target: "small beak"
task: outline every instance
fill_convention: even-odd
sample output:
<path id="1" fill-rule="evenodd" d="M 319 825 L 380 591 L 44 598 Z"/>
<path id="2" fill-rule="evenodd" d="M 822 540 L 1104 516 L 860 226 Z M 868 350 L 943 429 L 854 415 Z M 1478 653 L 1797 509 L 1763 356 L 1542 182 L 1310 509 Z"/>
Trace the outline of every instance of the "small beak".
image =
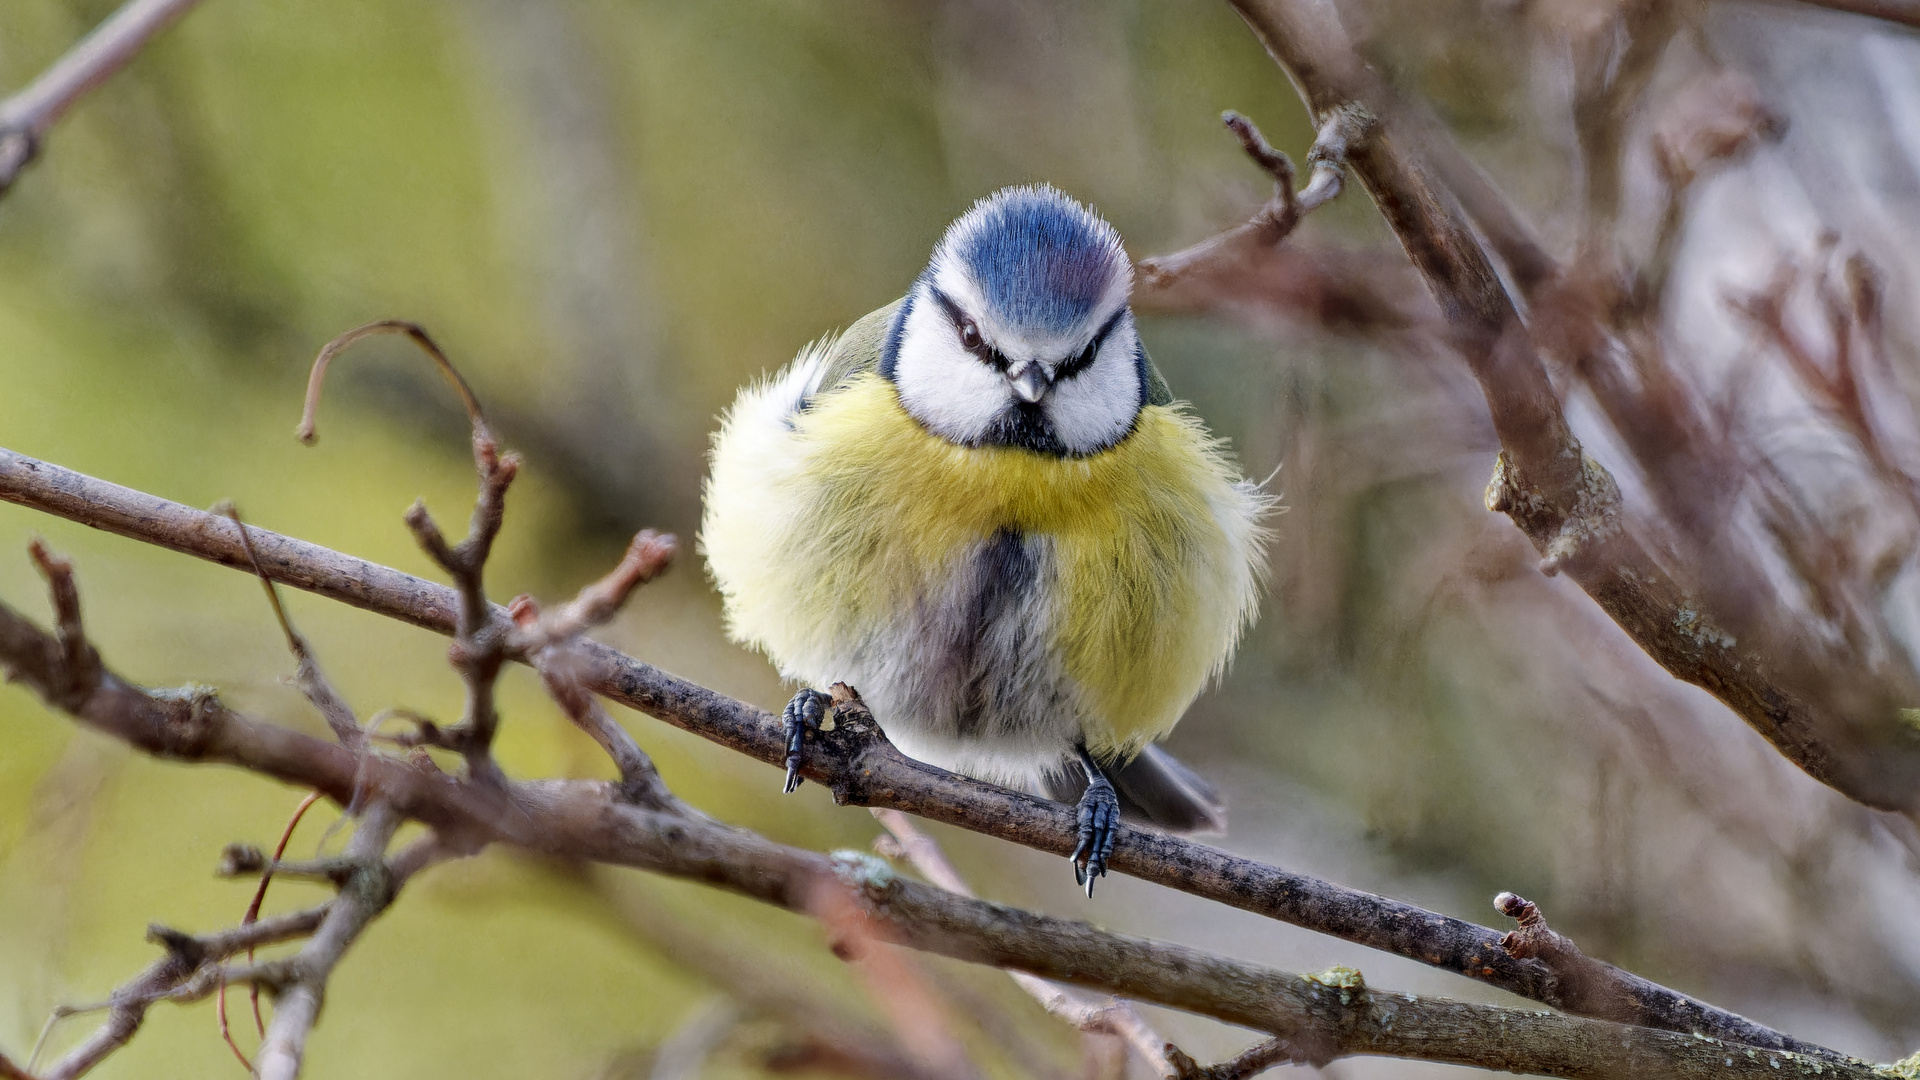
<path id="1" fill-rule="evenodd" d="M 1048 371 L 1043 365 L 1035 361 L 1025 361 L 1009 368 L 1005 376 L 1018 397 L 1026 403 L 1036 403 L 1050 390 L 1051 384 Z"/>

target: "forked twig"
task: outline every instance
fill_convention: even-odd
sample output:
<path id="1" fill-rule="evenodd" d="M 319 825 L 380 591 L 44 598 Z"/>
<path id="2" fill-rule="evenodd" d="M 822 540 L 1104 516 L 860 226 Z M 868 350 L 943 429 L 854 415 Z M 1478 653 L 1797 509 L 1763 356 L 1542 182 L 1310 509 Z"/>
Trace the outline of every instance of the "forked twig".
<path id="1" fill-rule="evenodd" d="M 424 350 L 458 395 L 470 421 L 473 458 L 479 475 L 479 490 L 467 537 L 451 546 L 423 504 L 416 501 L 403 518 L 419 544 L 452 578 L 460 596 L 457 637 L 449 656 L 467 686 L 467 703 L 462 721 L 453 728 L 439 729 L 440 744 L 464 755 L 470 774 L 498 782 L 500 773 L 489 752 L 498 723 L 495 688 L 500 667 L 509 659 L 505 627 L 496 624 L 483 587 L 484 570 L 504 519 L 504 495 L 518 473 L 519 457 L 501 453 L 484 417 L 479 400 L 447 356 L 420 325 L 406 320 L 379 320 L 344 333 L 324 346 L 314 361 L 297 436 L 310 446 L 316 439 L 315 416 L 326 373 L 333 358 L 355 343 L 378 334 L 403 334 Z"/>
<path id="2" fill-rule="evenodd" d="M 1246 223 L 1173 253 L 1141 260 L 1136 265 L 1142 288 L 1163 290 L 1196 271 L 1243 263 L 1281 243 L 1307 214 L 1342 193 L 1347 156 L 1373 129 L 1372 115 L 1356 104 L 1333 110 L 1320 129 L 1307 159 L 1311 173 L 1307 188 L 1295 191 L 1296 169 L 1288 156 L 1271 145 L 1252 121 L 1232 110 L 1223 114 L 1223 122 L 1240 141 L 1249 158 L 1274 179 L 1274 193 Z"/>

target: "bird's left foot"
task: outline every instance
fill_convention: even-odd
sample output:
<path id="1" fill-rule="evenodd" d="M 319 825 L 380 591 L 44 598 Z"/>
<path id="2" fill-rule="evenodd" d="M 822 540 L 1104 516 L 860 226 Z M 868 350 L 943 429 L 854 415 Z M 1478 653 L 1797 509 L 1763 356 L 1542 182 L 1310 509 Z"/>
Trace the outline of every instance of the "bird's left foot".
<path id="1" fill-rule="evenodd" d="M 833 698 L 821 691 L 806 688 L 799 691 L 784 708 L 782 717 L 787 749 L 785 761 L 786 775 L 784 789 L 785 793 L 792 793 L 802 782 L 799 771 L 802 762 L 805 733 L 809 730 L 820 731 L 834 706 Z"/>
<path id="2" fill-rule="evenodd" d="M 1077 884 L 1084 886 L 1087 896 L 1092 897 L 1095 879 L 1107 874 L 1107 860 L 1114 848 L 1119 818 L 1119 804 L 1115 789 L 1105 776 L 1095 771 L 1089 778 L 1089 784 L 1078 805 L 1078 845 L 1070 857 L 1073 863 Z"/>

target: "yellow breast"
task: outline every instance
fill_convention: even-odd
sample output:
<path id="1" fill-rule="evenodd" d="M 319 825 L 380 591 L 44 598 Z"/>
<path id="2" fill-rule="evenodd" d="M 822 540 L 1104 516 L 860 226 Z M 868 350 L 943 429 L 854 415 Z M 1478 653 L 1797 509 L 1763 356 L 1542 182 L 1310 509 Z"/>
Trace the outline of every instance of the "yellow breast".
<path id="1" fill-rule="evenodd" d="M 727 477 L 725 438 L 717 449 L 706 532 L 709 561 L 726 597 L 735 636 L 765 648 L 791 675 L 824 679 L 793 660 L 819 653 L 820 638 L 878 634 L 904 606 L 923 602 L 978 544 L 1004 530 L 1047 539 L 1052 553 L 1037 588 L 1059 667 L 1076 686 L 1090 750 L 1125 755 L 1170 729 L 1209 677 L 1223 665 L 1255 605 L 1263 496 L 1241 481 L 1199 422 L 1177 407 L 1147 406 L 1130 436 L 1105 452 L 1067 459 L 1013 448 L 957 446 L 926 431 L 901 409 L 891 383 L 864 373 L 792 417 L 782 451 L 734 465 L 755 472 L 751 480 Z M 731 501 L 722 487 L 755 484 L 760 496 Z M 719 504 L 738 500 L 740 515 Z M 759 521 L 744 519 L 757 506 Z"/>

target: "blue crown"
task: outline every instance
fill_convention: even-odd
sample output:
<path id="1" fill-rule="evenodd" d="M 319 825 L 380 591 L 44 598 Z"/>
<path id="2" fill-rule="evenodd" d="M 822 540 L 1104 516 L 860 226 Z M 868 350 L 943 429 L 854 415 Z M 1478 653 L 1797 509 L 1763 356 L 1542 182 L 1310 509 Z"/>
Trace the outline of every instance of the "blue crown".
<path id="1" fill-rule="evenodd" d="M 1130 267 L 1117 231 L 1092 211 L 1049 185 L 1034 185 L 1005 189 L 979 202 L 951 226 L 936 252 L 935 260 L 952 259 L 980 288 L 987 303 L 1009 324 L 1050 333 L 1064 333 L 1090 319 L 1095 306 Z"/>

